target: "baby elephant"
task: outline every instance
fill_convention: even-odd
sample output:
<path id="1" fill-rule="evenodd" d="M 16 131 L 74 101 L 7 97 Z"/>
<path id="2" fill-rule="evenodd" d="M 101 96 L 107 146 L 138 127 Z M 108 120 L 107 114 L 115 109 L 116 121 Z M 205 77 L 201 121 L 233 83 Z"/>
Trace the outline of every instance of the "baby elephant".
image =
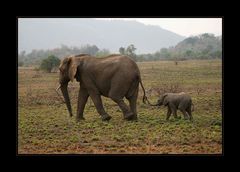
<path id="1" fill-rule="evenodd" d="M 170 114 L 171 116 L 172 112 L 175 118 L 181 118 L 177 116 L 177 109 L 178 109 L 183 113 L 184 117 L 184 119 L 190 119 L 191 121 L 193 120 L 192 115 L 192 111 L 194 110 L 194 106 L 193 109 L 191 108 L 193 104 L 190 96 L 187 94 L 183 92 L 179 93 L 166 93 L 160 96 L 156 104 L 152 105 L 153 106 L 162 106 L 160 105 L 168 106 L 168 110 L 166 120 L 169 120 Z M 187 114 L 188 112 L 188 116 Z"/>

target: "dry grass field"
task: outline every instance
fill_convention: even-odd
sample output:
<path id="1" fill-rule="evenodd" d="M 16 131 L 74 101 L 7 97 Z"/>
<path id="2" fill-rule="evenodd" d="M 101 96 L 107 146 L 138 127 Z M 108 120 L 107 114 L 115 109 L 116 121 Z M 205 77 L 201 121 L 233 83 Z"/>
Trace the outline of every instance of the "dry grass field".
<path id="1" fill-rule="evenodd" d="M 74 117 L 70 118 L 65 105 L 55 91 L 58 84 L 58 73 L 46 73 L 29 68 L 18 68 L 18 154 L 87 154 L 97 153 L 120 154 L 193 154 L 222 154 L 222 114 L 221 110 L 222 90 L 222 60 L 191 60 L 187 61 L 180 61 L 177 65 L 172 61 L 141 62 L 137 63 L 140 69 L 142 80 L 147 93 L 148 99 L 153 103 L 155 103 L 160 93 L 168 91 L 175 92 L 179 92 L 183 91 L 191 95 L 194 103 L 193 122 L 191 122 L 182 118 L 178 120 L 171 116 L 169 121 L 165 121 L 167 108 L 163 107 L 151 107 L 142 103 L 142 90 L 140 87 L 137 106 L 138 108 L 138 121 L 125 121 L 119 108 L 114 102 L 107 98 L 103 98 L 104 106 L 106 110 L 113 118 L 108 122 L 102 122 L 90 98 L 87 103 L 84 113 L 86 120 L 76 123 Z M 69 89 L 74 115 L 76 115 L 76 108 L 79 85 L 75 80 L 73 83 L 69 83 Z M 178 115 L 183 115 L 178 110 Z"/>

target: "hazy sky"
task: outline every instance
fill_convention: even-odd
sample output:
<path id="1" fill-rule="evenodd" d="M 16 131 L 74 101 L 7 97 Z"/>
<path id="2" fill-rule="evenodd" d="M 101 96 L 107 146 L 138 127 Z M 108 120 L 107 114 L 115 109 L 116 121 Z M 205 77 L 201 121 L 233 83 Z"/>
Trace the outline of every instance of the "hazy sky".
<path id="1" fill-rule="evenodd" d="M 135 20 L 139 22 L 143 23 L 147 25 L 157 25 L 165 29 L 169 30 L 183 36 L 189 37 L 187 36 L 193 36 L 204 33 L 212 33 L 216 36 L 222 35 L 222 18 L 98 18 L 98 20 Z"/>
<path id="2" fill-rule="evenodd" d="M 82 30 L 79 24 L 84 24 L 84 22 L 79 22 L 83 18 L 20 18 L 18 21 L 18 43 L 19 51 L 25 50 L 29 52 L 33 49 L 44 49 L 48 48 L 57 47 L 62 44 L 70 45 L 73 46 L 85 44 L 100 44 L 97 46 L 107 46 L 103 48 L 113 49 L 114 46 L 120 46 L 127 45 L 126 40 L 118 43 L 119 45 L 110 45 L 104 44 L 100 38 L 103 35 L 99 34 L 95 37 L 91 37 L 95 32 L 87 27 L 82 26 Z M 156 25 L 164 29 L 186 37 L 193 36 L 205 33 L 212 33 L 216 36 L 222 35 L 222 18 L 94 18 L 100 20 L 127 20 L 125 21 L 134 20 L 141 23 L 148 25 Z M 61 26 L 61 29 L 53 30 L 54 26 Z M 85 35 L 79 38 L 80 33 L 85 33 Z M 160 44 L 155 44 L 159 49 Z M 152 42 L 155 39 L 149 38 Z M 87 19 L 82 21 L 88 21 Z M 80 27 L 80 28 L 74 27 L 76 26 Z M 135 42 L 136 46 L 138 44 Z M 65 25 L 58 25 L 63 24 Z M 165 46 L 167 45 L 160 45 Z"/>

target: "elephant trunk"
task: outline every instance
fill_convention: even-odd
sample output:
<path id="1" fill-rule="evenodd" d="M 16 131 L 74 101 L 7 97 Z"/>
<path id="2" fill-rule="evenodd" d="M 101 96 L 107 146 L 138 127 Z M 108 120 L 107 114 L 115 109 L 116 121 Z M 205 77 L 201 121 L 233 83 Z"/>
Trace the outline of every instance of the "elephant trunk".
<path id="1" fill-rule="evenodd" d="M 64 98 L 68 111 L 70 115 L 70 117 L 74 116 L 72 114 L 72 110 L 69 96 L 67 87 L 68 85 L 68 83 L 65 84 L 60 86 L 60 88 L 62 92 Z M 58 88 L 59 90 L 59 87 Z"/>
<path id="2" fill-rule="evenodd" d="M 147 101 L 150 106 L 159 106 L 161 105 L 157 102 L 156 104 L 152 104 L 148 99 Z"/>

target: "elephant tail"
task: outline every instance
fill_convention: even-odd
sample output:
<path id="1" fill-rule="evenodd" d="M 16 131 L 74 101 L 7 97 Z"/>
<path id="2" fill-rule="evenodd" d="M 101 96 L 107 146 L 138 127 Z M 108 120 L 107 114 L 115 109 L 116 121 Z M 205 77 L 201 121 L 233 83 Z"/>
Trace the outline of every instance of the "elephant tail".
<path id="1" fill-rule="evenodd" d="M 191 103 L 192 107 L 191 111 L 193 112 L 194 110 L 194 105 L 195 104 Z"/>
<path id="2" fill-rule="evenodd" d="M 139 81 L 141 86 L 143 90 L 144 96 L 143 94 L 143 99 L 142 99 L 144 104 L 146 104 L 146 101 L 149 105 L 151 103 L 149 102 L 147 97 L 146 96 L 145 90 L 142 83 L 141 79 L 141 77 Z"/>

